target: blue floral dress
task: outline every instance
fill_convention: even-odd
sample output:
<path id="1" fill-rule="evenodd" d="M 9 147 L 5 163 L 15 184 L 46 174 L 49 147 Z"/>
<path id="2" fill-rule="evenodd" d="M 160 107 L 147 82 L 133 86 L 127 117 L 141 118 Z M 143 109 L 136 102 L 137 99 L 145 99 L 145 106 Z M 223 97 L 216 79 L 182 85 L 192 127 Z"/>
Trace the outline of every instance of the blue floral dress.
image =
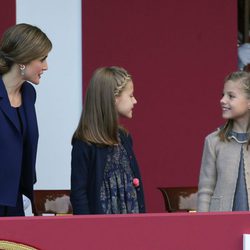
<path id="1" fill-rule="evenodd" d="M 139 209 L 137 197 L 136 188 L 133 184 L 133 174 L 129 162 L 128 154 L 122 144 L 117 145 L 109 148 L 109 152 L 107 156 L 107 159 L 104 171 L 104 177 L 100 192 L 100 198 L 102 209 L 105 214 L 120 214 L 135 213 L 139 213 Z"/>

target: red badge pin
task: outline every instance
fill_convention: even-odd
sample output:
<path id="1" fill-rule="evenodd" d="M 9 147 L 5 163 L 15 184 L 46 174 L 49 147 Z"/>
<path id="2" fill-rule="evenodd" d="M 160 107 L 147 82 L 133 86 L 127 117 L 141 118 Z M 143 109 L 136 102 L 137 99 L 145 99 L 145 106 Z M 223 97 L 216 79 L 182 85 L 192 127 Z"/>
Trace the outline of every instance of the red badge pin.
<path id="1" fill-rule="evenodd" d="M 133 185 L 136 187 L 140 186 L 139 185 L 139 179 L 138 178 L 134 178 L 133 181 Z"/>

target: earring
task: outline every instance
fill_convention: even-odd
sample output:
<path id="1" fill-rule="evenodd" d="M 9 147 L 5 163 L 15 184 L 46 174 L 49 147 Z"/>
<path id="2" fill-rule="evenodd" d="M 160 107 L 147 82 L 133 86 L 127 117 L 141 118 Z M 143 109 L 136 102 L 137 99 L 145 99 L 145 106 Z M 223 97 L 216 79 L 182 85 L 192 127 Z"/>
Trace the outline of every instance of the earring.
<path id="1" fill-rule="evenodd" d="M 21 71 L 21 75 L 24 76 L 25 74 L 25 67 L 26 69 L 25 65 L 19 65 L 20 71 Z"/>

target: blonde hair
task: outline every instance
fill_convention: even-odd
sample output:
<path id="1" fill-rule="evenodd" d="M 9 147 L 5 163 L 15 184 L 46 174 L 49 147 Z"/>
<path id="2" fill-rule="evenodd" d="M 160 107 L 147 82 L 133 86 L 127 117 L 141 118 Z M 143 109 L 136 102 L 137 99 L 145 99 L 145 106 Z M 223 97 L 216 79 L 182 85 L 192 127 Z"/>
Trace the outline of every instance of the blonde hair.
<path id="1" fill-rule="evenodd" d="M 237 71 L 232 73 L 231 73 L 225 78 L 224 83 L 229 82 L 227 81 L 238 82 L 242 85 L 243 90 L 244 90 L 246 95 L 249 100 L 250 98 L 250 73 L 249 73 L 245 71 Z M 229 119 L 226 123 L 219 131 L 218 136 L 219 136 L 221 141 L 225 141 L 230 139 L 228 139 L 229 134 L 233 127 L 234 120 L 233 119 Z M 248 123 L 247 130 L 249 130 L 250 126 L 250 120 Z M 248 141 L 248 146 L 250 143 L 250 141 Z"/>
<path id="2" fill-rule="evenodd" d="M 86 91 L 85 101 L 84 106 L 78 126 L 72 138 L 74 138 L 101 145 L 113 145 L 118 144 L 118 129 L 120 128 L 118 124 L 118 117 L 115 104 L 115 97 L 120 95 L 124 89 L 128 82 L 132 80 L 131 76 L 125 69 L 115 66 L 110 67 L 105 67 L 97 69 L 94 73 L 90 81 L 90 83 Z"/>
<path id="3" fill-rule="evenodd" d="M 42 32 L 38 27 L 28 24 L 22 23 L 13 26 L 6 30 L 3 35 L 0 42 L 0 74 L 4 74 L 8 72 L 14 63 L 21 64 L 26 64 L 38 58 L 46 56 L 52 48 L 52 44 L 44 32 Z"/>

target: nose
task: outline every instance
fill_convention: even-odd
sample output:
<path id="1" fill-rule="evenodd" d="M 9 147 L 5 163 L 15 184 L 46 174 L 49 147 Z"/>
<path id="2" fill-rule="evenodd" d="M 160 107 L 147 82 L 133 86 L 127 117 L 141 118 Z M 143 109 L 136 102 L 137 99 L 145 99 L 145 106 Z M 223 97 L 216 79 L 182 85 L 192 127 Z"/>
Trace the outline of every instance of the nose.
<path id="1" fill-rule="evenodd" d="M 133 104 L 137 104 L 137 101 L 135 97 L 132 99 L 134 99 L 133 102 Z"/>
<path id="2" fill-rule="evenodd" d="M 220 100 L 220 104 L 225 104 L 226 100 L 225 96 L 223 96 Z"/>

